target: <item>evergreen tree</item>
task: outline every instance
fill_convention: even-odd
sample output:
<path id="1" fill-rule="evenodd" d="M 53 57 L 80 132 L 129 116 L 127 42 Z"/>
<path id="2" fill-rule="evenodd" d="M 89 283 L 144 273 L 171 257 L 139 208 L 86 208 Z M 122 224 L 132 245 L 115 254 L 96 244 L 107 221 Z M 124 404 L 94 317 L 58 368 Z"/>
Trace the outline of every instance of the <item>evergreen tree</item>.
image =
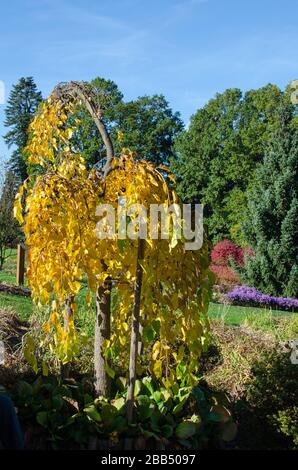
<path id="1" fill-rule="evenodd" d="M 247 283 L 271 295 L 281 295 L 291 297 L 298 297 L 298 233 L 297 229 L 298 211 L 298 132 L 293 123 L 291 114 L 287 108 L 284 106 L 279 108 L 279 128 L 274 132 L 262 165 L 257 169 L 254 187 L 248 194 L 248 216 L 244 226 L 244 231 L 247 239 L 255 251 L 255 256 L 248 259 L 245 270 L 244 279 Z"/>
<path id="2" fill-rule="evenodd" d="M 18 178 L 22 181 L 27 178 L 27 173 L 26 164 L 23 152 L 28 139 L 28 134 L 27 132 L 29 124 L 38 106 L 42 100 L 42 95 L 37 89 L 37 87 L 32 77 L 22 77 L 17 84 L 12 87 L 5 112 L 6 119 L 5 120 L 4 125 L 10 129 L 4 137 L 4 139 L 9 148 L 13 146 L 14 148 L 8 163 L 8 167 L 16 174 Z"/>

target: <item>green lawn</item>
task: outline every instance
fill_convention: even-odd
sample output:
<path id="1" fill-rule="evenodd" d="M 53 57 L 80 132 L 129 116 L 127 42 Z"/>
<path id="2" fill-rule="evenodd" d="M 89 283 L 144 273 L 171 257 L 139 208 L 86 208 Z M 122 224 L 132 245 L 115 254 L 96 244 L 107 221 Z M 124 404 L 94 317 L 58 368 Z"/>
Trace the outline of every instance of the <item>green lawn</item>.
<path id="1" fill-rule="evenodd" d="M 14 249 L 8 252 L 9 256 L 5 261 L 4 264 L 3 268 L 0 272 L 0 282 L 3 282 L 11 284 L 15 284 L 16 282 L 16 255 L 17 251 L 18 250 Z"/>
<path id="2" fill-rule="evenodd" d="M 279 341 L 283 341 L 292 338 L 296 338 L 298 335 L 298 314 L 289 312 L 274 310 L 262 308 L 235 306 L 211 303 L 209 309 L 209 316 L 211 320 L 219 320 L 228 326 L 238 326 L 245 327 L 257 331 L 261 331 L 274 336 Z"/>
<path id="3" fill-rule="evenodd" d="M 12 308 L 16 312 L 17 312 L 21 320 L 27 320 L 32 312 L 32 301 L 30 297 L 26 297 L 17 295 L 6 294 L 1 292 L 0 295 L 0 308 Z"/>
<path id="4" fill-rule="evenodd" d="M 225 324 L 230 325 L 238 325 L 243 322 L 244 319 L 248 318 L 252 321 L 253 319 L 257 320 L 259 318 L 263 316 L 282 317 L 291 316 L 295 315 L 294 313 L 277 310 L 271 310 L 264 308 L 248 307 L 227 305 L 214 303 L 211 303 L 209 309 L 208 314 L 211 319 L 219 319 L 223 320 Z"/>

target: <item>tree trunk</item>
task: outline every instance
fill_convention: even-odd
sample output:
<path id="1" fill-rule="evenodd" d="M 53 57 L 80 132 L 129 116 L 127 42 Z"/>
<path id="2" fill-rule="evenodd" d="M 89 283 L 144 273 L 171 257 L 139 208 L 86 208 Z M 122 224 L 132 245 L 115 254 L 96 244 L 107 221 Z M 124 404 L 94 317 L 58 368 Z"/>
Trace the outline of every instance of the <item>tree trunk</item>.
<path id="1" fill-rule="evenodd" d="M 111 293 L 111 281 L 109 277 L 103 285 L 98 287 L 96 295 L 96 315 L 95 328 L 94 351 L 94 362 L 95 384 L 95 392 L 96 396 L 102 396 L 107 397 L 109 393 L 109 378 L 105 369 L 105 360 L 102 347 L 104 340 L 110 339 L 110 327 Z"/>
<path id="2" fill-rule="evenodd" d="M 73 312 L 72 305 L 74 302 L 74 296 L 71 296 L 66 299 L 65 304 L 64 329 L 67 330 L 69 329 L 69 319 L 72 319 L 73 315 Z M 64 379 L 69 379 L 70 375 L 71 364 L 69 363 L 65 364 L 62 364 L 61 369 L 61 374 Z"/>
<path id="3" fill-rule="evenodd" d="M 23 245 L 19 244 L 18 243 L 17 250 L 17 267 L 16 278 L 16 282 L 17 286 L 24 285 L 25 269 L 25 249 Z"/>
<path id="4" fill-rule="evenodd" d="M 130 352 L 129 375 L 126 408 L 128 424 L 132 423 L 133 417 L 134 393 L 135 384 L 136 380 L 136 372 L 138 352 L 139 323 L 141 300 L 142 281 L 143 275 L 143 270 L 141 266 L 139 261 L 144 258 L 145 240 L 139 238 L 138 251 L 137 263 L 136 272 L 136 277 L 134 295 L 134 305 L 132 323 Z"/>

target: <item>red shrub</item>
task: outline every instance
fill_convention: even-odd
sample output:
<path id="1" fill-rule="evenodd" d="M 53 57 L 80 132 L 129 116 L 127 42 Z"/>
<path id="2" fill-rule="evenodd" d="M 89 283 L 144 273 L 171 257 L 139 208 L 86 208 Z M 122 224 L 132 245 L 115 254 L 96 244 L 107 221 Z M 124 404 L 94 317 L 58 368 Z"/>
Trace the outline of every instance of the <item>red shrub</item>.
<path id="1" fill-rule="evenodd" d="M 235 244 L 229 240 L 224 240 L 217 243 L 214 247 L 211 253 L 211 259 L 213 263 L 218 266 L 224 266 L 229 267 L 229 259 L 233 259 L 239 266 L 243 266 L 244 258 L 244 253 L 243 249 Z"/>
<path id="2" fill-rule="evenodd" d="M 238 274 L 234 272 L 234 271 L 231 267 L 220 265 L 211 264 L 210 268 L 211 270 L 215 275 L 215 283 L 219 285 L 227 284 L 232 285 L 239 284 L 240 280 Z"/>

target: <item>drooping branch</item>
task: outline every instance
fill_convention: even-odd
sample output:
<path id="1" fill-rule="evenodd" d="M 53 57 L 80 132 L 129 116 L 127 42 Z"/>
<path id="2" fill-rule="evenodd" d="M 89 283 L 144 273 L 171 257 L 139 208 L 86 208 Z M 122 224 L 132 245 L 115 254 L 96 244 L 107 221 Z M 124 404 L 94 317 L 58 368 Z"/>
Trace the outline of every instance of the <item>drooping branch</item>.
<path id="1" fill-rule="evenodd" d="M 105 369 L 105 358 L 103 352 L 103 343 L 110 338 L 111 304 L 110 283 L 107 279 L 103 286 L 98 286 L 96 296 L 96 318 L 95 325 L 94 358 L 95 388 L 96 396 L 102 395 L 108 397 L 109 389 L 109 378 Z M 114 152 L 113 145 L 105 125 L 102 120 L 103 115 L 103 111 L 100 105 L 97 101 L 95 92 L 89 83 L 72 81 L 71 82 L 59 84 L 53 91 L 52 96 L 62 101 L 72 101 L 76 103 L 82 103 L 90 114 L 100 133 L 106 149 L 106 162 L 103 171 L 103 179 L 105 179 L 112 170 L 112 160 L 114 156 Z"/>
<path id="2" fill-rule="evenodd" d="M 112 168 L 111 162 L 114 156 L 114 152 L 113 145 L 105 125 L 102 120 L 103 115 L 103 111 L 99 103 L 96 102 L 96 95 L 89 83 L 83 82 L 72 81 L 67 83 L 62 83 L 56 86 L 52 94 L 54 98 L 56 97 L 62 101 L 71 99 L 75 102 L 82 102 L 93 119 L 100 133 L 106 148 L 107 157 L 103 172 L 104 179 L 110 172 Z"/>

